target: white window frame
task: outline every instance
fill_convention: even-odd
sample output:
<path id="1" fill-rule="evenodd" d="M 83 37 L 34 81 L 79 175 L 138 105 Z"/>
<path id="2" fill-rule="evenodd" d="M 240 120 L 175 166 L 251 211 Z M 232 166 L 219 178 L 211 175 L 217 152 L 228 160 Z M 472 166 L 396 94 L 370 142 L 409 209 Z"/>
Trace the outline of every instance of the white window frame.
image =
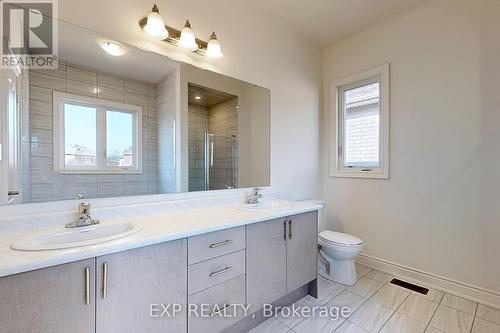
<path id="1" fill-rule="evenodd" d="M 329 177 L 366 178 L 389 179 L 389 63 L 384 65 L 351 75 L 331 82 L 330 87 L 330 112 L 329 165 Z M 344 142 L 343 105 L 343 91 L 370 83 L 372 82 L 379 82 L 380 96 L 380 133 L 380 143 L 379 158 L 381 165 L 377 168 L 345 167 L 343 163 Z"/>
<path id="2" fill-rule="evenodd" d="M 63 174 L 138 174 L 143 172 L 142 157 L 143 146 L 142 131 L 142 107 L 98 98 L 83 96 L 54 91 L 53 94 L 53 111 L 54 117 L 53 122 L 54 134 L 53 132 L 54 146 L 54 171 Z M 82 168 L 78 169 L 66 168 L 65 162 L 64 119 L 64 103 L 68 103 L 96 108 L 97 112 L 96 164 L 96 168 Z M 133 145 L 134 167 L 114 167 L 106 165 L 106 110 L 124 112 L 134 114 L 134 124 Z"/>

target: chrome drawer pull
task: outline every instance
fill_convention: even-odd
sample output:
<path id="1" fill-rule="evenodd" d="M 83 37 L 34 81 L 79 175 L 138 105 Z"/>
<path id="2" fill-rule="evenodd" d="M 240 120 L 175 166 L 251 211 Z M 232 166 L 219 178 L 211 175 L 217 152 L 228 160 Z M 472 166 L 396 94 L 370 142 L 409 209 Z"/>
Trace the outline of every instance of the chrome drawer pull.
<path id="1" fill-rule="evenodd" d="M 234 241 L 230 240 L 226 240 L 221 242 L 215 243 L 213 243 L 209 245 L 209 248 L 215 248 L 226 245 L 230 244 Z"/>
<path id="2" fill-rule="evenodd" d="M 218 271 L 213 272 L 208 275 L 211 277 L 215 277 L 221 274 L 228 272 L 228 271 L 232 270 L 232 267 L 231 266 L 227 266 L 227 267 Z"/>
<path id="3" fill-rule="evenodd" d="M 90 303 L 90 267 L 86 267 L 84 268 L 85 282 L 84 288 L 85 290 L 85 305 L 89 305 Z"/>
<path id="4" fill-rule="evenodd" d="M 212 317 L 221 313 L 233 306 L 232 304 L 228 305 L 229 304 L 225 304 L 224 307 L 218 310 L 214 310 L 210 315 L 210 317 Z"/>
<path id="5" fill-rule="evenodd" d="M 107 296 L 108 282 L 108 263 L 106 262 L 104 262 L 102 266 L 103 270 L 103 274 L 102 289 L 102 297 L 104 300 Z"/>

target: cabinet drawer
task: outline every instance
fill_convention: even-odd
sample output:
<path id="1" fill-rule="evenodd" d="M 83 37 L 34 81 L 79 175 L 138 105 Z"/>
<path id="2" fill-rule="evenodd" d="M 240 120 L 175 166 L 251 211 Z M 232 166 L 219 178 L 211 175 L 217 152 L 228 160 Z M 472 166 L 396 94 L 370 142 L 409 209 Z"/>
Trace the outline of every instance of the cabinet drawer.
<path id="1" fill-rule="evenodd" d="M 219 257 L 196 264 L 189 266 L 188 271 L 188 293 L 191 295 L 208 288 L 239 276 L 245 273 L 245 249 L 237 252 L 232 253 Z"/>
<path id="2" fill-rule="evenodd" d="M 244 249 L 245 247 L 245 226 L 237 227 L 201 235 L 188 238 L 188 263 L 189 265 L 220 256 L 229 253 Z"/>
<path id="3" fill-rule="evenodd" d="M 244 312 L 241 306 L 245 304 L 245 274 L 238 277 L 193 295 L 189 296 L 188 301 L 190 308 L 188 320 L 188 333 L 213 333 L 220 332 L 244 318 Z M 200 309 L 200 304 L 209 304 L 208 311 L 202 313 Z M 225 311 L 219 311 L 225 308 Z"/>

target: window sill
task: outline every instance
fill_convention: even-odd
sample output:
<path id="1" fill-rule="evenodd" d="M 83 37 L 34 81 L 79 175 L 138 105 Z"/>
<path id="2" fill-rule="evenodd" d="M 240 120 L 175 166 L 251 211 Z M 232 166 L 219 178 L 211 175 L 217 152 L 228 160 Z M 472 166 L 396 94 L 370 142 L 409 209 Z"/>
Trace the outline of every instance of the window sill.
<path id="1" fill-rule="evenodd" d="M 135 170 L 55 170 L 56 173 L 63 174 L 75 175 L 82 174 L 142 174 L 144 170 L 133 169 Z"/>
<path id="2" fill-rule="evenodd" d="M 361 169 L 356 169 L 352 170 L 350 169 L 348 170 L 338 170 L 330 172 L 329 178 L 353 178 L 376 179 L 389 179 L 388 171 L 384 170 L 361 171 Z"/>

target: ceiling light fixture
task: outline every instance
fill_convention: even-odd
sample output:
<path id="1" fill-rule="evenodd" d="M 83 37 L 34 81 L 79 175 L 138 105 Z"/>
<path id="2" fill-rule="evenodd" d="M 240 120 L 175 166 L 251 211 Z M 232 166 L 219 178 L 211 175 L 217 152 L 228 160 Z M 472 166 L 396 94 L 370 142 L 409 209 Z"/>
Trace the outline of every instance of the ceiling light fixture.
<path id="1" fill-rule="evenodd" d="M 184 28 L 182 29 L 179 41 L 179 45 L 186 50 L 194 52 L 198 49 L 198 46 L 196 42 L 194 34 L 191 28 L 191 26 L 189 20 L 186 20 L 186 22 Z"/>
<path id="2" fill-rule="evenodd" d="M 115 56 L 122 56 L 127 53 L 127 51 L 126 47 L 116 42 L 112 41 L 105 41 L 105 42 L 101 44 L 101 48 L 107 53 L 110 55 Z"/>
<path id="3" fill-rule="evenodd" d="M 152 12 L 147 17 L 143 17 L 139 22 L 139 25 L 144 32 L 150 35 L 161 39 L 170 44 L 202 56 L 206 56 L 210 58 L 223 58 L 220 43 L 213 32 L 208 42 L 196 38 L 192 30 L 189 20 L 186 21 L 184 28 L 180 31 L 174 28 L 165 25 L 163 20 L 159 13 L 159 10 L 156 4 L 153 7 Z"/>
<path id="4" fill-rule="evenodd" d="M 158 38 L 162 40 L 167 38 L 169 35 L 168 31 L 165 26 L 163 19 L 159 13 L 159 10 L 156 4 L 153 7 L 151 12 L 146 19 L 145 25 L 142 27 L 145 32 L 151 36 Z"/>

